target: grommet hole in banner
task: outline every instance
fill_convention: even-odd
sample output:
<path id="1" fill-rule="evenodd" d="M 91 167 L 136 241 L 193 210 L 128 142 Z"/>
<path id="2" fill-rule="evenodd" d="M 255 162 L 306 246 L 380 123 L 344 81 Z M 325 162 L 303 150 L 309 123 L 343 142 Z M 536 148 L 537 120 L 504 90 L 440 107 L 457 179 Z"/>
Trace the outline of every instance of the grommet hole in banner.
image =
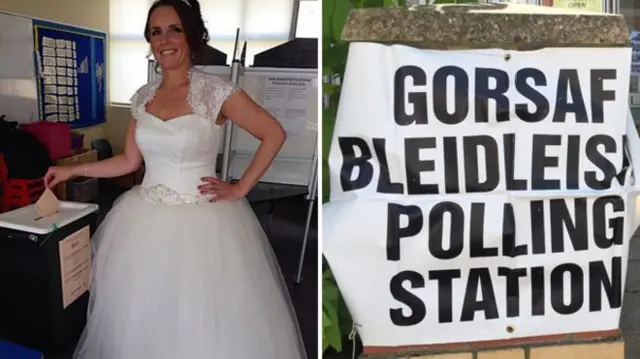
<path id="1" fill-rule="evenodd" d="M 511 58 L 511 54 L 505 54 L 504 56 L 504 60 L 507 61 L 509 61 Z"/>
<path id="2" fill-rule="evenodd" d="M 515 330 L 516 329 L 512 326 L 510 325 L 509 324 L 506 328 L 507 333 L 511 333 L 510 334 L 514 332 Z"/>

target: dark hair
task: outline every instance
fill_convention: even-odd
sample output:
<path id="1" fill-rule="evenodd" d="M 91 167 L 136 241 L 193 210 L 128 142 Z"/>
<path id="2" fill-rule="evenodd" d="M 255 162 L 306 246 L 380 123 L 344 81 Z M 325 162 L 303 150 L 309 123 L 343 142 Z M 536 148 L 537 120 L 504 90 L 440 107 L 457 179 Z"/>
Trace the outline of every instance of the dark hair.
<path id="1" fill-rule="evenodd" d="M 198 0 L 158 0 L 149 8 L 144 34 L 145 38 L 149 43 L 151 38 L 150 31 L 150 19 L 152 14 L 158 7 L 169 6 L 175 10 L 181 22 L 191 54 L 192 61 L 205 47 L 210 39 L 208 31 L 205 26 Z"/>

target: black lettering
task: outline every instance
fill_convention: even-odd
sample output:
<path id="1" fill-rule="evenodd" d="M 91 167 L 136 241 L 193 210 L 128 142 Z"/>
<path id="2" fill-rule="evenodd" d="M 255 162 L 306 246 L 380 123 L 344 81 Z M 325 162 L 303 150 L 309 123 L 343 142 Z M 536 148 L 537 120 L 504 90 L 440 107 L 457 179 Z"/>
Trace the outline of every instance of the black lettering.
<path id="1" fill-rule="evenodd" d="M 606 249 L 610 248 L 614 245 L 623 245 L 625 201 L 619 196 L 604 196 L 595 199 L 593 205 L 593 234 L 594 242 L 599 249 Z M 608 218 L 606 210 L 609 206 L 611 211 L 616 216 L 612 218 Z M 611 230 L 611 236 L 607 236 L 608 230 Z"/>
<path id="2" fill-rule="evenodd" d="M 498 318 L 498 312 L 493 284 L 491 279 L 491 275 L 488 268 L 471 268 L 469 272 L 469 276 L 464 296 L 461 317 L 461 322 L 474 321 L 475 312 L 480 311 L 484 312 L 485 320 L 494 319 Z M 480 290 L 482 299 L 478 301 L 478 290 Z"/>
<path id="3" fill-rule="evenodd" d="M 515 80 L 515 85 L 518 92 L 532 103 L 536 108 L 535 112 L 530 112 L 527 104 L 515 104 L 515 112 L 517 116 L 525 122 L 534 123 L 542 121 L 543 119 L 547 117 L 550 111 L 550 105 L 548 99 L 529 84 L 527 80 L 532 79 L 535 86 L 547 86 L 547 81 L 545 75 L 542 71 L 534 68 L 523 68 L 516 73 Z"/>
<path id="4" fill-rule="evenodd" d="M 567 183 L 566 184 L 566 189 L 572 190 L 579 189 L 579 166 L 581 154 L 580 147 L 580 135 L 568 135 L 566 174 Z"/>
<path id="5" fill-rule="evenodd" d="M 553 269 L 550 276 L 551 298 L 551 305 L 555 312 L 564 315 L 573 314 L 580 310 L 584 302 L 584 275 L 580 266 L 572 263 L 566 263 L 558 266 Z M 569 274 L 570 285 L 569 296 L 569 302 L 565 304 L 564 299 L 565 296 L 564 289 L 565 272 Z"/>
<path id="6" fill-rule="evenodd" d="M 441 202 L 434 205 L 429 214 L 429 234 L 428 247 L 431 254 L 435 258 L 444 260 L 457 258 L 462 253 L 464 244 L 464 211 L 457 203 L 451 202 Z M 444 218 L 444 213 L 449 213 L 450 221 L 450 247 L 447 249 L 444 248 L 444 238 L 443 234 Z"/>
<path id="7" fill-rule="evenodd" d="M 585 171 L 585 184 L 592 189 L 599 190 L 609 189 L 611 185 L 611 181 L 617 176 L 616 169 L 613 163 L 600 152 L 600 147 L 603 147 L 605 153 L 616 153 L 617 151 L 616 140 L 607 135 L 595 135 L 587 140 L 585 151 L 586 156 L 604 175 L 602 180 L 598 180 L 598 173 L 595 171 Z"/>
<path id="8" fill-rule="evenodd" d="M 545 178 L 545 168 L 551 168 L 558 167 L 559 161 L 557 157 L 548 156 L 546 153 L 547 146 L 557 146 L 561 144 L 561 135 L 548 135 L 534 134 L 532 141 L 532 154 L 531 177 L 532 190 L 556 190 L 560 189 L 560 180 Z"/>
<path id="9" fill-rule="evenodd" d="M 623 138 L 622 140 L 623 144 L 622 159 L 622 168 L 617 175 L 616 178 L 619 184 L 623 186 L 626 185 L 627 175 L 627 173 L 629 170 L 630 163 L 627 148 L 628 144 L 627 141 L 627 136 L 623 134 Z"/>
<path id="10" fill-rule="evenodd" d="M 589 293 L 590 312 L 597 312 L 602 310 L 602 294 L 603 288 L 608 301 L 609 307 L 613 309 L 620 308 L 622 304 L 623 293 L 622 276 L 622 257 L 613 257 L 611 260 L 611 275 L 607 274 L 607 269 L 603 261 L 595 261 L 589 263 L 589 284 L 590 288 Z"/>
<path id="11" fill-rule="evenodd" d="M 505 161 L 505 169 L 506 185 L 506 189 L 512 191 L 523 190 L 527 190 L 527 180 L 523 179 L 515 179 L 515 134 L 505 134 L 503 137 L 504 142 L 503 153 Z"/>
<path id="12" fill-rule="evenodd" d="M 343 158 L 343 162 L 340 171 L 340 183 L 343 191 L 346 192 L 361 189 L 369 185 L 373 177 L 373 165 L 369 162 L 373 156 L 365 140 L 355 137 L 338 137 L 338 144 Z M 357 179 L 351 180 L 351 179 L 357 167 L 358 171 Z M 356 158 L 355 148 L 359 149 L 362 155 Z"/>
<path id="13" fill-rule="evenodd" d="M 494 247 L 484 247 L 484 234 L 485 212 L 485 203 L 472 203 L 470 217 L 471 221 L 470 226 L 470 258 L 487 257 L 493 257 L 498 256 L 498 248 Z"/>
<path id="14" fill-rule="evenodd" d="M 511 203 L 505 203 L 503 206 L 503 215 L 502 238 L 502 242 L 503 256 L 514 258 L 515 257 L 527 254 L 527 244 L 516 245 L 516 234 L 515 217 L 513 207 Z"/>
<path id="15" fill-rule="evenodd" d="M 531 201 L 530 204 L 531 228 L 532 246 L 532 254 L 543 254 L 546 252 L 545 233 L 544 212 L 544 201 Z"/>
<path id="16" fill-rule="evenodd" d="M 407 192 L 409 195 L 418 194 L 438 194 L 438 184 L 422 184 L 421 182 L 420 175 L 422 172 L 433 171 L 435 170 L 435 164 L 433 160 L 420 160 L 420 149 L 432 149 L 436 147 L 436 142 L 435 138 L 405 138 L 405 158 L 407 185 Z"/>
<path id="17" fill-rule="evenodd" d="M 531 304 L 532 312 L 531 312 L 533 316 L 545 316 L 545 279 L 544 274 L 545 272 L 544 267 L 533 267 L 530 269 L 531 275 Z"/>
<path id="18" fill-rule="evenodd" d="M 469 81 L 468 76 L 462 68 L 455 66 L 445 66 L 438 69 L 433 76 L 433 112 L 440 122 L 450 125 L 461 123 L 466 117 L 469 111 Z M 454 81 L 454 112 L 448 112 L 447 83 L 448 77 L 453 77 Z"/>
<path id="19" fill-rule="evenodd" d="M 489 99 L 493 99 L 496 103 L 496 118 L 498 122 L 505 122 L 509 120 L 509 100 L 506 94 L 509 88 L 509 78 L 507 73 L 503 70 L 487 68 L 477 68 L 475 72 L 475 93 L 476 97 L 475 104 L 475 110 L 476 122 L 481 123 L 487 123 L 489 118 L 488 110 L 489 108 L 488 103 Z M 495 81 L 496 87 L 491 89 L 490 84 Z"/>
<path id="20" fill-rule="evenodd" d="M 439 323 L 449 323 L 453 321 L 453 288 L 453 279 L 460 278 L 461 276 L 461 270 L 457 269 L 452 269 L 448 270 L 437 270 L 429 271 L 429 279 L 438 281 L 438 319 Z"/>
<path id="21" fill-rule="evenodd" d="M 518 317 L 520 314 L 520 290 L 519 292 L 520 285 L 519 278 L 526 276 L 527 272 L 525 268 L 520 268 L 512 269 L 504 267 L 498 267 L 498 275 L 505 277 L 506 300 L 507 310 L 507 317 Z"/>
<path id="22" fill-rule="evenodd" d="M 604 90 L 604 86 L 603 84 L 604 80 L 615 80 L 617 77 L 616 69 L 592 69 L 590 73 L 591 101 L 592 123 L 604 123 L 604 101 L 615 101 L 616 97 L 615 91 L 611 90 Z"/>
<path id="23" fill-rule="evenodd" d="M 579 79 L 577 70 L 573 69 L 562 69 L 559 73 L 556 95 L 556 108 L 553 117 L 553 122 L 566 122 L 567 113 L 574 113 L 577 123 L 588 123 L 589 121 Z"/>
<path id="24" fill-rule="evenodd" d="M 457 137 L 443 137 L 443 153 L 447 154 L 444 159 L 445 187 L 445 192 L 449 194 L 455 193 L 459 193 L 459 163 L 458 158 Z"/>
<path id="25" fill-rule="evenodd" d="M 398 261 L 400 258 L 400 239 L 415 236 L 422 230 L 424 223 L 423 213 L 419 207 L 414 205 L 405 206 L 403 205 L 393 203 L 389 203 L 387 213 L 387 260 L 394 261 Z M 406 227 L 401 227 L 401 216 L 407 216 L 408 219 Z"/>
<path id="26" fill-rule="evenodd" d="M 390 282 L 390 292 L 394 299 L 410 308 L 411 313 L 407 316 L 403 314 L 403 308 L 394 308 L 390 309 L 390 318 L 393 323 L 398 326 L 409 326 L 419 324 L 426 316 L 426 307 L 424 303 L 420 298 L 402 286 L 405 281 L 409 282 L 411 289 L 424 288 L 425 284 L 425 280 L 422 275 L 414 271 L 402 271 L 394 276 Z"/>
<path id="27" fill-rule="evenodd" d="M 587 206 L 587 202 L 585 198 L 574 198 L 574 212 L 575 222 L 572 218 L 565 199 L 554 199 L 549 201 L 550 205 L 550 215 L 551 249 L 552 253 L 561 253 L 565 251 L 564 244 L 564 229 L 567 231 L 574 250 L 577 251 L 583 251 L 588 249 L 588 229 Z"/>
<path id="28" fill-rule="evenodd" d="M 477 136 L 468 136 L 463 138 L 464 163 L 465 173 L 465 185 L 467 193 L 484 192 L 489 192 L 497 188 L 499 184 L 500 178 L 498 159 L 498 147 L 495 139 L 487 135 L 481 135 Z M 482 182 L 479 177 L 479 163 L 485 162 L 486 180 Z M 478 157 L 480 147 L 484 148 L 484 161 L 480 161 Z"/>
<path id="29" fill-rule="evenodd" d="M 394 78 L 394 116 L 396 124 L 403 126 L 414 124 L 428 124 L 427 111 L 427 98 L 425 92 L 412 92 L 406 93 L 405 82 L 407 78 L 411 78 L 414 86 L 427 86 L 427 75 L 420 67 L 414 66 L 402 66 L 396 72 Z M 409 112 L 407 105 L 413 106 L 413 111 Z M 407 97 L 405 100 L 405 93 Z"/>
<path id="30" fill-rule="evenodd" d="M 401 194 L 405 191 L 402 183 L 392 183 L 390 178 L 390 174 L 386 152 L 386 139 L 382 138 L 375 138 L 373 141 L 373 147 L 380 166 L 380 171 L 377 188 L 377 193 L 397 194 Z"/>

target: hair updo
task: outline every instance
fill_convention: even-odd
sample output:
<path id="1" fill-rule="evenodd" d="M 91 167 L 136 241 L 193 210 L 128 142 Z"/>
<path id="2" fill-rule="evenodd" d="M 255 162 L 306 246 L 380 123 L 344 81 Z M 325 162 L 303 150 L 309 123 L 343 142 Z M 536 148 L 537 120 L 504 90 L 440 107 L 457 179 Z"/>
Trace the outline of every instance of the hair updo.
<path id="1" fill-rule="evenodd" d="M 149 9 L 144 32 L 145 39 L 149 43 L 151 38 L 150 29 L 150 19 L 152 14 L 158 7 L 169 6 L 175 10 L 181 22 L 191 54 L 192 61 L 205 47 L 210 39 L 208 31 L 205 26 L 198 0 L 158 0 Z"/>

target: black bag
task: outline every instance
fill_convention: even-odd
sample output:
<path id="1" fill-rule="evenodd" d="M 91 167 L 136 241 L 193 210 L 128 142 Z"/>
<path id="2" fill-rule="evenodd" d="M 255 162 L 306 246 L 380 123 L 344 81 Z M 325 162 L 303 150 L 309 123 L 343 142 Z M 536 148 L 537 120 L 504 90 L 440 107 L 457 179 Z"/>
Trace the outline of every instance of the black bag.
<path id="1" fill-rule="evenodd" d="M 43 177 L 48 169 L 53 163 L 44 145 L 33 135 L 25 131 L 20 130 L 17 122 L 10 122 L 5 120 L 5 116 L 0 116 L 0 152 L 4 156 L 9 178 L 26 179 L 38 179 Z"/>

